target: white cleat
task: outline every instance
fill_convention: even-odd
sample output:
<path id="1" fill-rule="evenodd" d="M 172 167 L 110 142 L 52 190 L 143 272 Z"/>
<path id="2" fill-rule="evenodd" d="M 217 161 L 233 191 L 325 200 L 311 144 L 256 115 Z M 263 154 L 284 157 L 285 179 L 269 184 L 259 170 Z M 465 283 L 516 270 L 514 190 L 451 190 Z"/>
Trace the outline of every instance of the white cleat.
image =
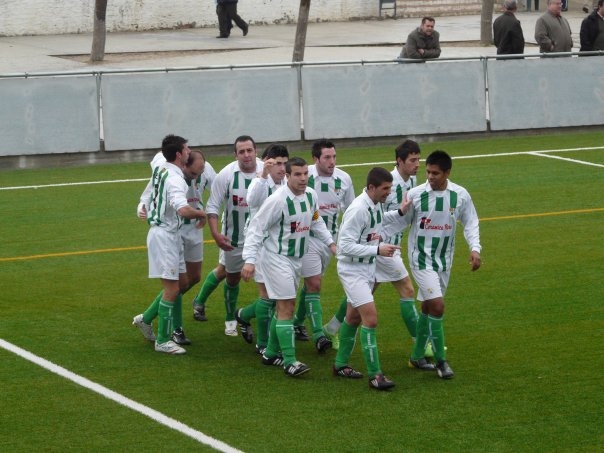
<path id="1" fill-rule="evenodd" d="M 146 324 L 143 320 L 143 314 L 139 314 L 133 318 L 132 325 L 139 328 L 145 339 L 149 341 L 154 342 L 156 338 L 153 331 L 153 326 L 150 324 Z"/>
<path id="2" fill-rule="evenodd" d="M 185 354 L 186 350 L 178 345 L 174 341 L 169 340 L 169 341 L 160 344 L 156 342 L 155 345 L 155 351 L 164 353 L 169 354 L 178 355 Z"/>
<path id="3" fill-rule="evenodd" d="M 225 335 L 230 336 L 238 336 L 237 329 L 237 322 L 238 321 L 235 320 L 231 321 L 225 321 Z"/>

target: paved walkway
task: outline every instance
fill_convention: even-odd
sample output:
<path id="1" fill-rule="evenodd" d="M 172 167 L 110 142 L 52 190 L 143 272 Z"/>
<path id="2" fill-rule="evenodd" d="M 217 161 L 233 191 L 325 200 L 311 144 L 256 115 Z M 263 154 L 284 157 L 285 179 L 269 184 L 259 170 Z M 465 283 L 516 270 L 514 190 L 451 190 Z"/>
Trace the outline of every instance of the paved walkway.
<path id="1" fill-rule="evenodd" d="M 228 40 L 216 39 L 217 30 L 213 28 L 144 32 L 112 33 L 107 35 L 105 61 L 95 64 L 88 63 L 92 40 L 92 34 L 81 34 L 11 37 L 0 37 L 0 74 L 44 72 L 105 70 L 110 69 L 183 67 L 217 65 L 284 63 L 291 62 L 296 26 L 292 25 L 252 25 L 248 36 L 244 38 L 236 27 Z M 397 57 L 402 43 L 410 31 L 421 23 L 419 18 L 340 22 L 311 23 L 308 28 L 305 55 L 306 62 L 377 60 L 390 60 Z M 480 34 L 480 15 L 464 16 L 436 17 L 436 28 L 441 34 L 442 58 L 490 56 L 495 54 L 494 46 L 482 47 L 478 45 Z M 525 53 L 537 53 L 538 49 L 534 46 L 534 23 L 541 13 L 523 13 L 517 14 L 522 24 L 527 46 Z M 571 25 L 576 51 L 579 45 L 578 33 L 585 14 L 581 12 L 564 13 Z"/>

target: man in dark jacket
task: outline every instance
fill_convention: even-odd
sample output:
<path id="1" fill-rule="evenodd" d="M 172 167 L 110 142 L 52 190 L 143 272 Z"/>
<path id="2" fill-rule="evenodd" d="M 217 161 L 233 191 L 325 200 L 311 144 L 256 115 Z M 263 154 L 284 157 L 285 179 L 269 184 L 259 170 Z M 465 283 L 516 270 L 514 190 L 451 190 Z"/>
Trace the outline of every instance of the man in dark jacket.
<path id="1" fill-rule="evenodd" d="M 504 13 L 494 21 L 493 26 L 494 43 L 497 48 L 497 54 L 523 54 L 525 43 L 521 26 L 520 21 L 516 18 L 514 13 L 517 11 L 517 4 L 516 0 L 505 0 L 503 4 Z"/>
<path id="2" fill-rule="evenodd" d="M 424 17 L 420 26 L 409 34 L 406 41 L 399 58 L 405 58 L 422 60 L 439 58 L 441 51 L 439 40 L 439 33 L 434 30 L 435 19 L 431 17 Z"/>
<path id="3" fill-rule="evenodd" d="M 237 6 L 238 0 L 217 0 L 216 9 L 216 13 L 218 17 L 219 27 L 220 32 L 218 38 L 228 38 L 232 27 L 233 27 L 231 21 L 234 21 L 237 26 L 243 31 L 243 36 L 247 35 L 249 27 L 247 23 L 237 14 Z"/>
<path id="4" fill-rule="evenodd" d="M 604 0 L 598 0 L 597 6 L 582 22 L 580 32 L 580 51 L 589 51 L 604 50 Z"/>

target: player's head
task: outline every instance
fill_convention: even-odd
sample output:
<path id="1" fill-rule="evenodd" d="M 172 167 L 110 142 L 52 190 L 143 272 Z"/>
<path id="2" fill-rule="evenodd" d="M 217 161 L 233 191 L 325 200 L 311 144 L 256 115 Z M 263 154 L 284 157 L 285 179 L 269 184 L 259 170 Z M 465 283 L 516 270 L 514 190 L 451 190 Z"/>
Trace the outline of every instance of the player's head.
<path id="1" fill-rule="evenodd" d="M 515 0 L 504 0 L 503 5 L 503 9 L 506 11 L 510 11 L 512 12 L 517 10 L 517 1 Z"/>
<path id="2" fill-rule="evenodd" d="M 444 151 L 440 150 L 436 150 L 429 155 L 426 159 L 426 170 L 428 182 L 433 190 L 441 191 L 446 189 L 447 185 L 447 180 L 452 167 L 452 158 Z"/>
<path id="3" fill-rule="evenodd" d="M 194 180 L 198 178 L 203 172 L 205 168 L 205 157 L 201 151 L 197 150 L 191 150 L 188 161 L 183 169 L 183 172 L 186 178 L 190 180 Z"/>
<path id="4" fill-rule="evenodd" d="M 412 140 L 406 140 L 396 147 L 395 152 L 396 166 L 400 174 L 406 179 L 410 176 L 416 175 L 419 166 L 420 150 L 418 143 Z"/>
<path id="5" fill-rule="evenodd" d="M 256 144 L 252 137 L 248 135 L 243 135 L 236 138 L 234 145 L 234 152 L 240 168 L 245 173 L 251 173 L 255 171 L 256 167 Z"/>
<path id="6" fill-rule="evenodd" d="M 262 154 L 267 156 L 263 159 L 265 162 L 265 168 L 270 167 L 268 171 L 269 174 L 275 183 L 281 183 L 284 177 L 286 172 L 285 168 L 286 164 L 289 159 L 289 153 L 287 147 L 281 144 L 271 144 L 264 150 L 266 151 Z"/>
<path id="7" fill-rule="evenodd" d="M 272 143 L 268 146 L 263 153 L 263 159 L 269 159 L 273 158 L 282 157 L 289 159 L 289 153 L 287 148 L 285 145 Z"/>
<path id="8" fill-rule="evenodd" d="M 300 195 L 305 192 L 308 180 L 308 166 L 305 160 L 299 157 L 292 157 L 286 162 L 285 170 L 288 177 L 287 185 L 295 195 Z"/>
<path id="9" fill-rule="evenodd" d="M 384 202 L 388 196 L 390 194 L 393 180 L 393 176 L 389 171 L 381 167 L 374 167 L 368 172 L 366 183 L 366 193 L 375 203 Z"/>
<path id="10" fill-rule="evenodd" d="M 167 162 L 174 163 L 178 160 L 181 167 L 185 165 L 189 157 L 190 151 L 187 144 L 188 140 L 182 137 L 171 134 L 168 134 L 162 141 L 162 153 L 166 159 Z"/>
<path id="11" fill-rule="evenodd" d="M 318 174 L 321 176 L 331 176 L 334 172 L 336 164 L 336 148 L 334 143 L 326 139 L 321 139 L 313 143 L 311 152 L 314 164 Z"/>

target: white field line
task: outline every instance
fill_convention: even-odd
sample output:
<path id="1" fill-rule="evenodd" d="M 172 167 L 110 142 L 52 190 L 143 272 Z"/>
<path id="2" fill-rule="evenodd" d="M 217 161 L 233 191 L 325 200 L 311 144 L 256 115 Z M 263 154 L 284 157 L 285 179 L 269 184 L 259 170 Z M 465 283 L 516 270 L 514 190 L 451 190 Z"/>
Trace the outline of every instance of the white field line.
<path id="1" fill-rule="evenodd" d="M 532 152 L 531 155 L 548 158 L 561 160 L 569 162 L 575 163 L 592 166 L 604 168 L 604 165 L 580 160 L 551 155 L 544 154 L 541 152 Z"/>
<path id="2" fill-rule="evenodd" d="M 604 149 L 604 145 L 597 147 L 591 147 L 573 148 L 553 150 L 530 151 L 501 153 L 485 154 L 465 156 L 457 156 L 453 157 L 454 160 L 463 159 L 494 157 L 522 155 L 534 155 L 542 157 L 550 157 L 555 158 L 557 157 L 544 155 L 544 153 L 553 153 L 579 151 L 598 150 Z M 140 178 L 136 179 L 128 179 L 82 182 L 24 186 L 0 187 L 0 191 L 7 190 L 33 189 L 55 187 L 87 185 L 135 182 L 146 182 L 149 178 Z M 380 165 L 394 165 L 394 160 L 382 162 L 372 162 L 353 164 L 346 164 L 338 165 L 339 168 Z M 602 167 L 602 165 L 570 159 L 562 159 L 577 163 Z"/>
<path id="3" fill-rule="evenodd" d="M 180 422 L 157 411 L 130 399 L 103 386 L 89 380 L 51 362 L 33 354 L 0 338 L 0 347 L 50 371 L 79 385 L 95 392 L 101 395 L 141 414 L 169 428 L 179 432 L 201 443 L 209 446 L 221 452 L 230 453 L 242 453 L 241 451 L 202 433 Z"/>

